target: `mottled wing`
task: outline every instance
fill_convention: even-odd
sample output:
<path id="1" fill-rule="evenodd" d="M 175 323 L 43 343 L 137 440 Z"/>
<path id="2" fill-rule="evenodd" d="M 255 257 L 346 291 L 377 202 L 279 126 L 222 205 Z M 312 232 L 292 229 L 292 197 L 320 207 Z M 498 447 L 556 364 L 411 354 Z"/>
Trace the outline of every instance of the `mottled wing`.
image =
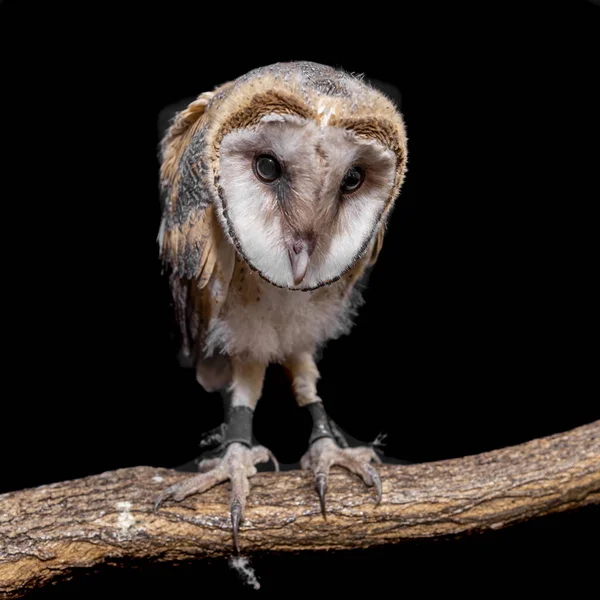
<path id="1" fill-rule="evenodd" d="M 383 223 L 380 228 L 376 236 L 369 255 L 368 266 L 370 267 L 374 265 L 377 260 L 382 247 L 385 231 L 385 223 Z"/>
<path id="2" fill-rule="evenodd" d="M 382 247 L 385 230 L 385 224 L 383 224 L 374 238 L 370 246 L 365 254 L 352 268 L 345 279 L 348 283 L 347 293 L 349 294 L 355 288 L 360 292 L 365 289 L 368 285 L 369 278 L 372 270 L 376 262 Z"/>
<path id="3" fill-rule="evenodd" d="M 234 251 L 224 238 L 212 203 L 205 161 L 202 134 L 207 118 L 205 111 L 213 95 L 220 90 L 201 95 L 185 109 L 177 114 L 162 140 L 161 186 L 165 199 L 164 211 L 158 238 L 161 258 L 169 273 L 169 280 L 174 302 L 175 313 L 181 336 L 182 360 L 189 362 L 190 357 L 202 360 L 202 343 L 211 320 L 217 316 L 226 296 L 233 269 Z"/>

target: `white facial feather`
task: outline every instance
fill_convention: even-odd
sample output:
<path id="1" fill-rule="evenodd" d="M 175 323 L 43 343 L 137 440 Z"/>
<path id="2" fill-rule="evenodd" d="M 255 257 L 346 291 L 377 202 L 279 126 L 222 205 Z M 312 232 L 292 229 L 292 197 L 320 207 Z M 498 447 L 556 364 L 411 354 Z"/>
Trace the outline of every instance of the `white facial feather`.
<path id="1" fill-rule="evenodd" d="M 349 268 L 367 247 L 370 240 L 376 232 L 376 228 L 393 185 L 396 162 L 392 152 L 375 142 L 367 142 L 338 129 L 329 128 L 333 138 L 332 144 L 328 146 L 331 182 L 329 188 L 329 194 L 335 194 L 347 169 L 354 164 L 365 165 L 366 173 L 365 182 L 359 190 L 342 198 L 337 217 L 337 231 L 330 237 L 330 244 L 320 257 L 314 257 L 312 276 L 314 281 L 322 282 L 334 279 Z"/>
<path id="2" fill-rule="evenodd" d="M 315 233 L 316 246 L 299 289 L 313 289 L 340 276 L 359 258 L 376 232 L 381 215 L 393 187 L 396 163 L 394 154 L 379 143 L 361 138 L 341 128 L 329 126 L 320 127 L 312 121 L 283 115 L 268 115 L 254 128 L 234 131 L 224 137 L 221 144 L 220 179 L 224 194 L 222 210 L 226 213 L 230 231 L 247 262 L 276 286 L 295 288 L 288 251 L 296 229 L 307 228 Z M 253 169 L 254 157 L 264 153 L 274 155 L 282 165 L 287 183 L 279 193 L 284 195 L 283 205 L 275 184 L 266 184 L 258 180 Z M 340 185 L 347 170 L 357 164 L 365 168 L 366 176 L 362 187 L 354 193 L 345 196 L 340 193 Z"/>
<path id="3" fill-rule="evenodd" d="M 260 270 L 266 278 L 284 286 L 293 285 L 288 255 L 282 249 L 280 216 L 272 209 L 277 202 L 271 191 L 258 181 L 253 171 L 252 162 L 255 154 L 246 152 L 244 132 L 234 132 L 224 138 L 221 148 L 222 157 L 221 182 L 227 198 L 226 203 L 228 218 L 234 229 L 233 235 L 238 239 L 244 255 L 251 265 Z M 245 149 L 240 153 L 239 148 Z"/>

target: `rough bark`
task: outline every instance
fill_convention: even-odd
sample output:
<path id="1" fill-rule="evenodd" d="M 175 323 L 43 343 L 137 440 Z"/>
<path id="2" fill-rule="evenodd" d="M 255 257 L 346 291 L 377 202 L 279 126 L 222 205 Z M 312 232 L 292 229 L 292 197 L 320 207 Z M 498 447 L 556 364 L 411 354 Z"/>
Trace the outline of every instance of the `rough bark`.
<path id="1" fill-rule="evenodd" d="M 241 553 L 363 548 L 410 539 L 449 536 L 498 528 L 538 516 L 600 502 L 600 420 L 574 430 L 487 453 L 439 462 L 402 466 L 380 466 L 384 494 L 381 505 L 374 509 L 372 490 L 367 490 L 357 477 L 334 467 L 331 473 L 328 495 L 328 518 L 325 522 L 308 472 L 260 473 L 251 480 L 251 493 L 240 535 Z M 151 511 L 154 499 L 163 488 L 190 475 L 163 468 L 136 467 L 0 495 L 0 596 L 17 597 L 56 578 L 67 576 L 75 569 L 87 568 L 129 557 L 151 561 L 172 561 L 232 554 L 227 484 L 177 503 L 168 500 L 156 515 Z"/>

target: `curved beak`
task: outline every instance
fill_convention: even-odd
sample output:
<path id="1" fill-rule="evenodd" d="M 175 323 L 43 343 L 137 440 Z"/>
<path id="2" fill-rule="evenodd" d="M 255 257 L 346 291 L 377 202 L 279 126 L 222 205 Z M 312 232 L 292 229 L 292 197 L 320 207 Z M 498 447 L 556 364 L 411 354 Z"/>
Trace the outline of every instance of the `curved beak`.
<path id="1" fill-rule="evenodd" d="M 303 240 L 295 241 L 288 251 L 293 275 L 294 283 L 297 287 L 303 280 L 307 270 L 311 252 L 312 251 L 307 242 Z"/>

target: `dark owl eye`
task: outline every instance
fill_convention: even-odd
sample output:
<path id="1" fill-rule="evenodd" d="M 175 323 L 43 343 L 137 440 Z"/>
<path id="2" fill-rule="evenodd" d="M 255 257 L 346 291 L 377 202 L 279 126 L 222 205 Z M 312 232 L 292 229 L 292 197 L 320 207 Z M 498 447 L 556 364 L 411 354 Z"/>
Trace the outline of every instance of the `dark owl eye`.
<path id="1" fill-rule="evenodd" d="M 355 191 L 360 188 L 364 180 L 364 169 L 359 166 L 353 166 L 345 174 L 341 184 L 340 188 L 343 193 L 350 193 Z"/>
<path id="2" fill-rule="evenodd" d="M 279 178 L 281 174 L 281 164 L 272 156 L 267 154 L 263 154 L 256 157 L 254 161 L 254 171 L 257 177 L 262 181 L 270 183 Z"/>

